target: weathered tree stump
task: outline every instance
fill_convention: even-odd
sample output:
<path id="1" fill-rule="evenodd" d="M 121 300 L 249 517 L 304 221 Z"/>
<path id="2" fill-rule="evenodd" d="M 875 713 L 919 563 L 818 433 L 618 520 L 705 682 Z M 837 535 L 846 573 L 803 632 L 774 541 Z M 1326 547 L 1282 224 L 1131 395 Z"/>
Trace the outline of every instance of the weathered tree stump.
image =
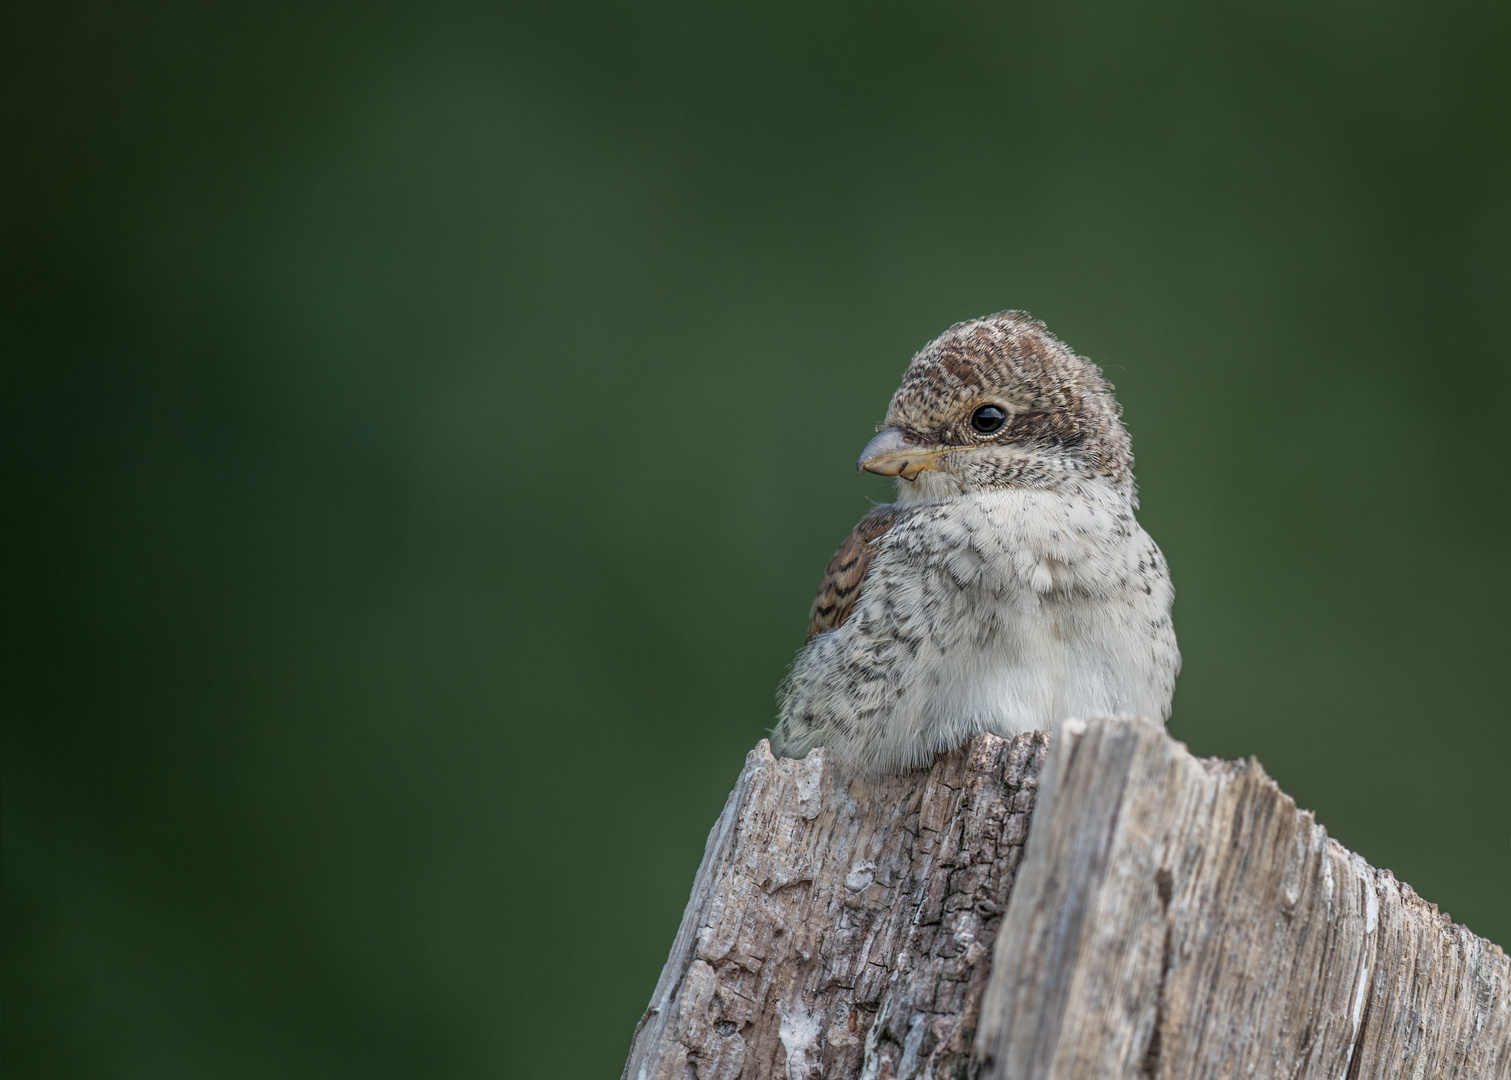
<path id="1" fill-rule="evenodd" d="M 821 749 L 802 760 L 774 759 L 764 739 L 751 753 L 708 843 L 688 907 L 649 1009 L 637 1032 L 625 1075 L 638 1080 L 741 1077 L 952 1076 L 967 1064 L 997 926 L 1019 861 L 1048 740 L 1042 733 L 1007 740 L 986 735 L 929 769 L 876 784 L 843 780 Z"/>
<path id="2" fill-rule="evenodd" d="M 710 838 L 682 924 L 625 1066 L 629 1080 L 957 1077 L 1072 1080 L 1097 1077 L 1511 1078 L 1511 963 L 1500 948 L 1453 924 L 1395 879 L 1340 847 L 1255 764 L 1196 759 L 1157 724 L 1111 718 L 1068 723 L 1046 759 L 1047 736 L 980 737 L 927 770 L 875 784 L 842 777 L 821 750 L 800 761 L 774 759 L 764 741 L 753 751 Z"/>
<path id="3" fill-rule="evenodd" d="M 1024 864 L 998 942 L 976 1047 L 984 1076 L 1009 1078 L 1090 1077 L 1478 1078 L 1511 1078 L 1511 964 L 1500 948 L 1452 923 L 1410 889 L 1339 845 L 1253 762 L 1197 759 L 1156 725 L 1130 719 L 1067 724 L 1050 758 Z"/>

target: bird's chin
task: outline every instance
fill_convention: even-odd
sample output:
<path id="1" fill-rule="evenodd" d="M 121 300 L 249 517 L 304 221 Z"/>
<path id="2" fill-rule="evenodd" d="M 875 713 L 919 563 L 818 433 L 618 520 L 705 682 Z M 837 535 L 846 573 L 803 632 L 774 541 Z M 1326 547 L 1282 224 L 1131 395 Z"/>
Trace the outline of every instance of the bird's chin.
<path id="1" fill-rule="evenodd" d="M 920 473 L 912 480 L 898 477 L 896 503 L 903 504 L 941 501 L 965 494 L 965 489 L 957 477 L 944 470 L 931 469 Z"/>

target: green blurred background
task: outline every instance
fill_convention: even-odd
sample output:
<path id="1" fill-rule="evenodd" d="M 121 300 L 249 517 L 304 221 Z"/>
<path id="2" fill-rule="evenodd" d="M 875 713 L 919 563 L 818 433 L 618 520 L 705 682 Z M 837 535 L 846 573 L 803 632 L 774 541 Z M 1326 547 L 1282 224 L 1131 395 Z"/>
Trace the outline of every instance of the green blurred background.
<path id="1" fill-rule="evenodd" d="M 3 372 L 5 503 L 3 738 L 3 1055 L 8 1078 L 615 1076 L 677 923 L 708 827 L 764 726 L 827 556 L 887 483 L 852 469 L 911 353 L 953 321 L 1011 306 L 1033 311 L 1116 382 L 1138 454 L 1144 522 L 1172 563 L 1184 664 L 1171 729 L 1201 754 L 1253 755 L 1337 836 L 1484 935 L 1511 945 L 1511 731 L 1505 686 L 1511 570 L 1505 454 L 1511 347 L 1511 6 L 1500 0 L 1399 3 L 675 4 L 564 2 L 533 7 L 442 2 L 389 5 L 10 4 L 4 29 Z"/>

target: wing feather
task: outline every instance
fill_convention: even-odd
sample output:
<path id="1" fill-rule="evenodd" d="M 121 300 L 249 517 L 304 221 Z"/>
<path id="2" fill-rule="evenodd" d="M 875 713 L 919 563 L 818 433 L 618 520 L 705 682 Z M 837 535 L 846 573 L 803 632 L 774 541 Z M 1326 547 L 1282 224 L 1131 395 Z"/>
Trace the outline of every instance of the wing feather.
<path id="1" fill-rule="evenodd" d="M 858 598 L 875 553 L 877 542 L 895 523 L 899 515 L 898 506 L 885 504 L 876 507 L 863 518 L 840 546 L 830 561 L 822 578 L 810 612 L 809 641 L 818 634 L 842 625 L 851 613 Z"/>

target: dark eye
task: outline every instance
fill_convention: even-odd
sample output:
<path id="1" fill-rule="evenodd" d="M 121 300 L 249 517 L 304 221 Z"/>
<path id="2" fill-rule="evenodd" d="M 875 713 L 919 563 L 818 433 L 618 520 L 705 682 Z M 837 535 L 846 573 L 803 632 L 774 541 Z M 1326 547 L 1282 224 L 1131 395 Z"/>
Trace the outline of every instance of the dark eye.
<path id="1" fill-rule="evenodd" d="M 990 434 L 1001 428 L 1007 418 L 1007 412 L 999 406 L 989 404 L 981 406 L 974 411 L 971 417 L 971 427 L 980 434 Z"/>

